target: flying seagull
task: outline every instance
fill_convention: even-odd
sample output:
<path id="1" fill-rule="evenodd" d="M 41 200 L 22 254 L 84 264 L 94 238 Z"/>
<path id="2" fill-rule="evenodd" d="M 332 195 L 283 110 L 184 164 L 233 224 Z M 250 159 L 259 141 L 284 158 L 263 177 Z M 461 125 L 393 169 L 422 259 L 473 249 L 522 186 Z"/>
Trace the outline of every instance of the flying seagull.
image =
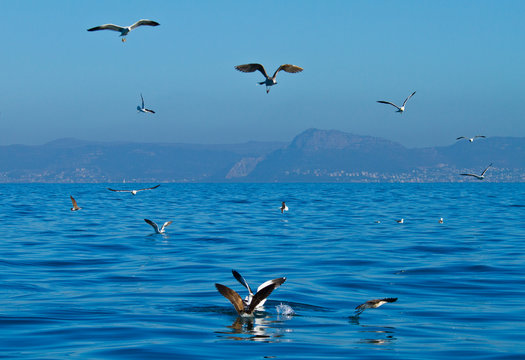
<path id="1" fill-rule="evenodd" d="M 297 73 L 303 71 L 303 68 L 295 65 L 288 64 L 284 64 L 280 66 L 275 72 L 272 77 L 269 77 L 264 68 L 262 64 L 252 63 L 251 64 L 247 64 L 235 66 L 236 70 L 247 73 L 258 71 L 257 70 L 261 72 L 265 78 L 265 81 L 259 82 L 259 85 L 266 85 L 266 92 L 269 93 L 270 89 L 269 87 L 277 84 L 276 80 L 276 76 L 278 72 L 282 70 L 289 73 Z"/>
<path id="2" fill-rule="evenodd" d="M 398 109 L 397 112 L 403 113 L 405 110 L 405 106 L 407 102 L 416 92 L 415 90 L 412 94 L 407 97 L 403 103 L 404 104 L 400 107 L 397 105 L 391 102 L 385 101 L 376 101 L 379 103 L 388 104 L 393 106 L 397 108 Z"/>
<path id="3" fill-rule="evenodd" d="M 78 206 L 76 201 L 70 194 L 70 196 L 72 203 L 73 207 L 69 210 L 73 211 L 77 211 L 83 208 L 79 207 Z"/>
<path id="4" fill-rule="evenodd" d="M 249 294 L 245 297 L 244 302 L 247 306 L 251 303 L 254 295 L 250 287 L 247 282 L 242 275 L 235 270 L 231 270 L 233 275 L 241 285 L 242 285 L 248 290 Z M 287 278 L 284 277 L 275 279 L 266 281 L 257 288 L 257 292 L 258 292 L 267 286 L 273 284 L 275 285 L 274 290 L 284 283 Z M 264 299 L 256 306 L 256 310 L 262 309 L 266 299 Z"/>
<path id="5" fill-rule="evenodd" d="M 154 114 L 156 112 L 150 109 L 146 109 L 144 104 L 144 100 L 142 95 L 141 93 L 142 106 L 137 106 L 137 110 L 140 112 L 146 113 L 150 113 Z"/>
<path id="6" fill-rule="evenodd" d="M 136 193 L 141 191 L 152 190 L 157 188 L 161 185 L 159 184 L 157 185 L 152 187 L 140 189 L 134 190 L 120 190 L 116 189 L 108 188 L 107 189 L 114 192 L 128 192 L 132 194 L 132 195 L 136 195 Z"/>
<path id="7" fill-rule="evenodd" d="M 156 223 L 148 219 L 144 219 L 145 222 L 152 226 L 156 233 L 159 234 L 165 233 L 165 228 L 171 224 L 173 222 L 171 221 L 165 222 L 160 229 Z"/>
<path id="8" fill-rule="evenodd" d="M 482 135 L 478 135 L 471 138 L 470 138 L 463 136 L 458 137 L 456 140 L 465 139 L 469 141 L 469 142 L 473 142 L 476 138 L 485 138 L 487 137 Z"/>
<path id="9" fill-rule="evenodd" d="M 366 302 L 362 304 L 357 306 L 355 311 L 357 315 L 361 314 L 364 310 L 371 308 L 377 308 L 384 304 L 389 303 L 395 302 L 399 299 L 397 298 L 386 298 L 382 299 L 377 299 L 366 301 Z"/>
<path id="10" fill-rule="evenodd" d="M 88 29 L 87 31 L 110 30 L 120 32 L 122 38 L 122 42 L 126 41 L 126 37 L 130 31 L 140 26 L 146 25 L 151 26 L 156 26 L 161 25 L 154 21 L 145 19 L 141 19 L 132 25 L 127 27 L 124 27 L 112 24 L 106 24 Z"/>
<path id="11" fill-rule="evenodd" d="M 492 162 L 481 174 L 481 175 L 472 174 L 468 173 L 463 173 L 459 175 L 465 176 L 469 176 L 477 178 L 478 180 L 482 180 L 484 179 L 484 175 L 488 169 L 492 166 Z"/>
<path id="12" fill-rule="evenodd" d="M 237 292 L 221 284 L 216 283 L 215 285 L 218 291 L 231 302 L 239 315 L 244 317 L 253 316 L 253 312 L 258 308 L 260 308 L 270 294 L 287 279 L 284 277 L 268 281 L 262 284 L 258 289 L 254 296 L 243 277 L 234 270 L 232 271 L 239 282 L 249 289 L 250 294 L 244 301 Z"/>
<path id="13" fill-rule="evenodd" d="M 288 211 L 288 208 L 284 201 L 283 200 L 281 207 L 280 206 L 281 213 L 284 213 L 284 211 Z"/>

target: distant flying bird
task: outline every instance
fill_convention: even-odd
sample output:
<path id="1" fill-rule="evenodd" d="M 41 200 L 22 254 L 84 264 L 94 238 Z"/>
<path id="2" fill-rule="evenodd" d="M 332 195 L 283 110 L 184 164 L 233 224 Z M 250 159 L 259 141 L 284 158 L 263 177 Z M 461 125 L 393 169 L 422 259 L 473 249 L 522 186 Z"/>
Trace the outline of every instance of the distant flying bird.
<path id="1" fill-rule="evenodd" d="M 396 222 L 401 224 L 404 223 L 404 218 L 400 218 L 402 219 L 396 220 Z"/>
<path id="2" fill-rule="evenodd" d="M 397 298 L 386 298 L 382 299 L 378 299 L 370 300 L 362 304 L 357 306 L 355 311 L 357 315 L 361 314 L 364 310 L 372 308 L 377 308 L 384 304 L 389 303 L 395 302 L 399 299 Z"/>
<path id="3" fill-rule="evenodd" d="M 388 104 L 393 106 L 397 108 L 398 109 L 397 112 L 403 113 L 405 110 L 405 106 L 407 102 L 416 92 L 415 90 L 412 94 L 407 97 L 403 103 L 404 104 L 400 107 L 397 105 L 391 102 L 385 101 L 376 101 L 379 103 Z"/>
<path id="4" fill-rule="evenodd" d="M 249 302 L 243 300 L 237 292 L 221 284 L 216 283 L 215 285 L 218 291 L 232 303 L 238 314 L 243 317 L 253 316 L 253 313 L 260 304 L 265 302 L 268 296 L 287 279 L 283 277 L 277 279 L 271 280 L 265 283 L 259 287 L 257 293 L 251 297 Z"/>
<path id="5" fill-rule="evenodd" d="M 139 192 L 141 191 L 152 190 L 157 188 L 161 185 L 159 184 L 157 185 L 152 187 L 140 189 L 134 190 L 120 190 L 116 189 L 108 188 L 107 189 L 114 192 L 128 192 L 132 194 L 132 195 L 136 195 L 138 191 Z"/>
<path id="6" fill-rule="evenodd" d="M 248 290 L 249 294 L 244 298 L 244 303 L 248 305 L 252 302 L 254 295 L 250 287 L 247 282 L 242 275 L 235 270 L 231 270 L 233 275 L 241 285 L 242 285 Z M 266 281 L 257 288 L 257 292 L 269 285 L 273 284 L 275 285 L 274 289 L 278 288 L 281 284 L 285 282 L 286 278 L 284 277 Z M 264 299 L 256 306 L 256 310 L 262 309 L 266 299 Z"/>
<path id="7" fill-rule="evenodd" d="M 471 138 L 470 138 L 463 136 L 458 137 L 456 140 L 465 139 L 469 141 L 469 142 L 473 142 L 476 138 L 485 138 L 487 137 L 482 135 L 478 135 Z"/>
<path id="8" fill-rule="evenodd" d="M 288 211 L 289 210 L 287 206 L 283 200 L 281 207 L 280 206 L 281 213 L 284 213 L 284 211 Z"/>
<path id="9" fill-rule="evenodd" d="M 279 67 L 275 72 L 272 77 L 268 76 L 264 68 L 261 64 L 251 63 L 252 64 L 247 64 L 235 66 L 235 69 L 242 72 L 248 73 L 256 71 L 260 71 L 266 79 L 265 81 L 259 82 L 259 85 L 266 85 L 266 92 L 269 93 L 270 89 L 269 87 L 277 84 L 276 80 L 276 76 L 278 72 L 282 70 L 289 73 L 297 73 L 303 71 L 303 68 L 295 65 L 288 64 L 284 64 Z"/>
<path id="10" fill-rule="evenodd" d="M 150 109 L 146 109 L 144 104 L 144 100 L 142 94 L 141 95 L 142 104 L 141 106 L 137 106 L 137 110 L 140 112 L 147 113 L 154 113 L 156 112 Z"/>
<path id="11" fill-rule="evenodd" d="M 165 228 L 171 224 L 173 222 L 171 221 L 165 222 L 160 229 L 156 223 L 148 219 L 144 219 L 145 222 L 152 226 L 156 233 L 159 234 L 165 233 Z"/>
<path id="12" fill-rule="evenodd" d="M 459 175 L 465 176 L 469 176 L 477 178 L 478 180 L 482 180 L 484 179 L 484 175 L 488 169 L 492 166 L 492 162 L 481 174 L 481 175 L 472 174 L 468 173 L 463 173 Z"/>
<path id="13" fill-rule="evenodd" d="M 78 206 L 76 200 L 71 196 L 70 196 L 72 203 L 73 207 L 69 210 L 73 211 L 77 211 L 83 208 L 79 207 Z"/>
<path id="14" fill-rule="evenodd" d="M 141 19 L 132 25 L 127 27 L 124 27 L 112 24 L 106 24 L 88 29 L 87 31 L 110 30 L 120 32 L 122 38 L 122 42 L 126 41 L 125 35 L 126 37 L 130 31 L 140 26 L 146 25 L 151 26 L 156 26 L 161 25 L 154 21 L 145 19 Z"/>

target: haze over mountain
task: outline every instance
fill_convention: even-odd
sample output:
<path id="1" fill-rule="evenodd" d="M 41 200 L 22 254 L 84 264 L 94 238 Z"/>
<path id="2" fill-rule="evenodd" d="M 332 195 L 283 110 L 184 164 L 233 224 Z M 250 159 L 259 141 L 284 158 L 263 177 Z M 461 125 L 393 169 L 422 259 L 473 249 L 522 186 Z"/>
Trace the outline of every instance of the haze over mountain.
<path id="1" fill-rule="evenodd" d="M 525 138 L 501 137 L 491 137 L 473 142 L 459 141 L 449 146 L 409 149 L 398 143 L 376 137 L 355 135 L 334 130 L 309 129 L 298 135 L 289 144 L 278 142 L 251 142 L 240 144 L 222 145 L 175 144 L 161 143 L 94 142 L 71 139 L 63 139 L 36 146 L 16 145 L 0 146 L 0 182 L 229 182 L 376 182 L 380 181 L 427 182 L 472 181 L 457 174 L 464 172 L 480 173 L 490 163 L 494 164 L 487 174 L 485 181 L 525 181 Z"/>

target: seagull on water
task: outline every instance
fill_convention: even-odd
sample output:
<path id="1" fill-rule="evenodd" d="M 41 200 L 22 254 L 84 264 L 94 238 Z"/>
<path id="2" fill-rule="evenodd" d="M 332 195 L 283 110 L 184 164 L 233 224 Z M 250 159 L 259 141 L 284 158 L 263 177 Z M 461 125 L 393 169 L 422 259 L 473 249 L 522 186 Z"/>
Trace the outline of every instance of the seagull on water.
<path id="1" fill-rule="evenodd" d="M 156 223 L 148 219 L 144 219 L 145 222 L 152 226 L 155 231 L 157 234 L 161 234 L 165 233 L 165 228 L 171 224 L 173 222 L 171 221 L 165 222 L 160 229 Z"/>
<path id="2" fill-rule="evenodd" d="M 281 207 L 280 206 L 281 213 L 284 213 L 284 211 L 288 211 L 289 210 L 287 206 L 283 200 Z"/>
<path id="3" fill-rule="evenodd" d="M 398 220 L 395 221 L 398 223 L 403 224 L 404 222 L 404 218 L 402 218 Z"/>
<path id="4" fill-rule="evenodd" d="M 282 70 L 289 73 L 297 73 L 303 71 L 303 68 L 295 65 L 288 64 L 284 64 L 280 66 L 275 72 L 272 77 L 269 77 L 264 68 L 263 65 L 255 63 L 246 64 L 235 66 L 235 69 L 242 72 L 248 73 L 256 71 L 260 71 L 266 79 L 264 81 L 257 83 L 260 85 L 266 85 L 266 92 L 269 93 L 270 87 L 277 84 L 276 80 L 276 76 L 278 72 Z"/>
<path id="5" fill-rule="evenodd" d="M 443 218 L 440 218 L 438 222 L 441 224 L 445 223 L 444 222 Z"/>
<path id="6" fill-rule="evenodd" d="M 73 207 L 69 210 L 73 211 L 77 211 L 83 208 L 79 207 L 78 206 L 76 201 L 70 194 L 70 196 L 72 203 Z"/>
<path id="7" fill-rule="evenodd" d="M 115 31 L 120 32 L 122 38 L 122 42 L 126 41 L 126 37 L 130 31 L 140 26 L 146 25 L 151 26 L 156 26 L 160 25 L 159 23 L 154 21 L 145 19 L 142 19 L 129 26 L 125 27 L 120 26 L 112 24 L 106 24 L 88 29 L 87 31 L 111 30 Z"/>
<path id="8" fill-rule="evenodd" d="M 477 135 L 475 136 L 471 138 L 470 138 L 463 136 L 458 137 L 456 140 L 465 139 L 472 143 L 476 138 L 486 138 L 486 136 L 482 135 Z"/>
<path id="9" fill-rule="evenodd" d="M 478 180 L 482 180 L 484 179 L 484 175 L 488 169 L 492 166 L 492 162 L 481 174 L 481 175 L 467 173 L 463 173 L 459 175 L 465 176 L 469 176 L 477 178 Z"/>
<path id="10" fill-rule="evenodd" d="M 415 90 L 413 93 L 406 98 L 401 107 L 391 102 L 385 101 L 376 101 L 379 103 L 388 104 L 393 106 L 397 108 L 398 109 L 397 112 L 403 113 L 405 110 L 405 106 L 407 102 L 416 92 Z"/>
<path id="11" fill-rule="evenodd" d="M 372 308 L 377 308 L 384 304 L 389 303 L 395 302 L 399 299 L 397 298 L 385 298 L 381 299 L 376 299 L 367 301 L 363 304 L 359 305 L 355 308 L 356 315 L 357 315 L 361 314 L 364 310 Z"/>
<path id="12" fill-rule="evenodd" d="M 236 271 L 232 270 L 234 276 L 242 285 L 248 289 L 249 295 L 243 300 L 237 292 L 221 284 L 216 283 L 215 285 L 218 291 L 231 302 L 239 315 L 244 317 L 249 316 L 253 316 L 253 312 L 256 310 L 261 310 L 264 303 L 266 302 L 267 298 L 272 292 L 286 281 L 286 277 L 283 277 L 267 281 L 259 286 L 256 293 L 254 294 L 245 279 Z"/>
<path id="13" fill-rule="evenodd" d="M 141 191 L 152 190 L 157 188 L 161 185 L 159 184 L 157 185 L 152 187 L 140 189 L 134 190 L 120 190 L 116 189 L 108 188 L 107 189 L 114 192 L 128 192 L 132 194 L 132 195 L 136 195 L 137 193 Z"/>
<path id="14" fill-rule="evenodd" d="M 148 113 L 150 113 L 154 114 L 156 112 L 150 109 L 145 108 L 144 101 L 142 94 L 141 93 L 142 106 L 137 106 L 138 113 L 139 112 Z"/>

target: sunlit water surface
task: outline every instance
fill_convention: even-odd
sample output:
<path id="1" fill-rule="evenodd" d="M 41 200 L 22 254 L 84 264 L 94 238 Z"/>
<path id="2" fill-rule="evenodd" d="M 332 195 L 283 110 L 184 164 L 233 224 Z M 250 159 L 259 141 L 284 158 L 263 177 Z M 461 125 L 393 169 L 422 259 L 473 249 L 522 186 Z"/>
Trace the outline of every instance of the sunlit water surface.
<path id="1" fill-rule="evenodd" d="M 191 358 L 292 359 L 521 359 L 525 358 L 525 184 L 475 183 L 453 184 L 164 184 L 156 190 L 133 194 L 109 192 L 106 187 L 137 188 L 152 184 L 0 185 L 2 238 L 0 245 L 0 357 L 51 359 L 76 358 L 109 359 Z M 233 277 L 230 270 L 237 269 L 255 289 L 262 281 L 286 275 L 287 281 L 272 293 L 263 311 L 253 319 L 239 319 L 232 305 L 213 287 L 217 281 L 245 295 L 246 291 Z M 354 308 L 366 300 L 394 296 L 400 300 L 354 317 Z M 158 222 L 173 221 L 164 235 L 156 235 L 143 218 Z M 290 306 L 296 315 L 282 316 L 275 307 L 281 304 Z M 73 195 L 83 209 L 71 213 L 69 195 Z M 291 210 L 282 215 L 278 209 L 284 199 Z M 394 221 L 404 217 L 404 225 Z"/>

